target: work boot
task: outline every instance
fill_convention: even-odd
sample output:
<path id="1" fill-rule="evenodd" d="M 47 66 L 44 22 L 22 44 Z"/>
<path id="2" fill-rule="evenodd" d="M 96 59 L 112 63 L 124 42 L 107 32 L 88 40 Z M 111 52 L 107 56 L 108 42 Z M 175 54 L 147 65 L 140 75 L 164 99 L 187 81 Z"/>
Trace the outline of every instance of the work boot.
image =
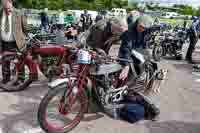
<path id="1" fill-rule="evenodd" d="M 157 121 L 159 117 L 160 111 L 160 109 L 153 104 L 149 105 L 148 104 L 148 108 L 146 108 L 146 116 L 145 116 L 147 120 Z"/>
<path id="2" fill-rule="evenodd" d="M 160 113 L 160 109 L 153 104 L 152 104 L 150 108 L 151 108 L 152 112 L 151 120 L 153 121 L 157 121 L 158 118 Z"/>

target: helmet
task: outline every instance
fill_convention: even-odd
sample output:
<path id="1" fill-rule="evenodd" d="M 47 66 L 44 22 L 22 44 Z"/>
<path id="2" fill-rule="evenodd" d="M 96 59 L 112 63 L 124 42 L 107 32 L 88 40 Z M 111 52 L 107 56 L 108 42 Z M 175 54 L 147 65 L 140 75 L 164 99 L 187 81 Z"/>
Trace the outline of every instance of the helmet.
<path id="1" fill-rule="evenodd" d="M 151 17 L 146 15 L 142 15 L 144 16 L 140 16 L 137 20 L 137 24 L 143 24 L 145 28 L 149 28 L 153 25 L 153 21 Z"/>

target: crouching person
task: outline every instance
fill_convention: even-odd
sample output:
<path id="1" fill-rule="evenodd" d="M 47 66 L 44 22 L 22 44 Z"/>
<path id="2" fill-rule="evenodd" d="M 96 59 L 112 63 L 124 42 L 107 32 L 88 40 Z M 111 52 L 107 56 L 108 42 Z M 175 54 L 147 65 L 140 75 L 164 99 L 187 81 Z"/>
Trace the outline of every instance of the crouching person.
<path id="1" fill-rule="evenodd" d="M 135 51 L 143 55 L 145 60 L 151 60 L 151 52 L 147 45 L 146 47 L 145 37 L 149 31 L 153 23 L 152 19 L 148 16 L 142 16 L 137 19 L 135 23 L 132 23 L 129 27 L 128 31 L 124 32 L 121 37 L 122 42 L 121 45 L 119 53 L 119 57 L 125 59 L 124 61 L 120 61 L 123 67 L 123 69 L 119 77 L 122 81 L 127 80 L 128 80 L 127 84 L 129 88 L 133 88 L 135 84 L 135 80 L 143 81 L 143 74 L 144 70 L 143 65 L 139 63 L 136 65 L 133 63 L 129 64 L 131 63 L 125 60 L 130 60 L 134 61 L 133 56 L 132 57 L 133 52 L 131 51 Z M 142 117 L 146 118 L 148 113 L 152 114 L 152 119 L 159 115 L 160 111 L 159 110 L 148 98 L 143 95 L 138 93 L 137 96 L 141 97 L 136 99 L 137 100 L 130 99 L 130 97 L 127 98 L 125 102 L 126 106 L 126 107 L 120 110 L 122 117 L 128 116 L 129 114 L 139 118 L 134 118 L 137 120 Z M 139 114 L 138 113 L 138 109 L 139 111 L 140 109 Z M 136 66 L 137 66 L 138 69 L 136 69 Z M 132 121 L 133 123 L 133 120 L 129 120 Z M 146 89 L 147 90 L 148 86 Z"/>

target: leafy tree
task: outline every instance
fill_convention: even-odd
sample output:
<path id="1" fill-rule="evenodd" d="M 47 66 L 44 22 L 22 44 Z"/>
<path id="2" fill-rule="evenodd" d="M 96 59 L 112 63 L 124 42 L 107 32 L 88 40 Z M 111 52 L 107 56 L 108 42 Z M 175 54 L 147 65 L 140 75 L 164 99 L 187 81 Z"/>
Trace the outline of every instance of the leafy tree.
<path id="1" fill-rule="evenodd" d="M 110 9 L 116 7 L 117 7 L 121 8 L 126 7 L 128 2 L 123 0 L 18 0 L 17 3 L 17 7 L 29 8 L 38 9 L 42 9 L 47 7 L 51 10 L 55 10 L 62 9 L 66 10 L 69 9 L 82 9 L 95 10 Z"/>
<path id="2" fill-rule="evenodd" d="M 200 8 L 199 6 L 195 13 L 195 16 L 200 16 Z"/>

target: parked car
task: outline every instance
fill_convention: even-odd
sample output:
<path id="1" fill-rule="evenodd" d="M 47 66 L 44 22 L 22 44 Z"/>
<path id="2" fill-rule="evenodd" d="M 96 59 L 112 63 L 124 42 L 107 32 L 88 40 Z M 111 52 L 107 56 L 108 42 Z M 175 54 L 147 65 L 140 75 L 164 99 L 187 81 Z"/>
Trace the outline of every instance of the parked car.
<path id="1" fill-rule="evenodd" d="M 161 17 L 163 18 L 167 18 L 170 19 L 175 18 L 179 16 L 179 14 L 175 12 L 167 12 L 163 13 Z"/>
<path id="2" fill-rule="evenodd" d="M 127 16 L 127 14 L 126 9 L 118 8 L 113 8 L 111 11 L 112 16 Z"/>

